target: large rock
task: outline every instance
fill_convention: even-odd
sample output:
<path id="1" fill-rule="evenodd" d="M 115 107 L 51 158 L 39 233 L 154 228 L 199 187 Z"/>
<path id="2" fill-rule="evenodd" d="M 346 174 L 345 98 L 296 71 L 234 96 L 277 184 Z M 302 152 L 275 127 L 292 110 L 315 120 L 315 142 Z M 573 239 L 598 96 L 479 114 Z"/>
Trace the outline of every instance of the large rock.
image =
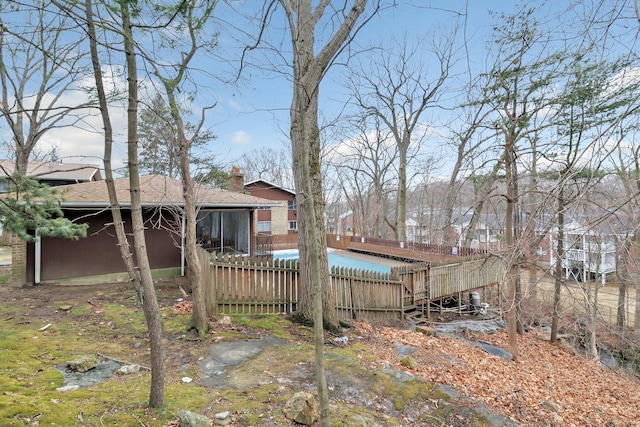
<path id="1" fill-rule="evenodd" d="M 97 358 L 85 356 L 86 357 L 81 357 L 77 359 L 72 360 L 66 363 L 71 371 L 84 373 L 98 366 L 99 362 Z"/>
<path id="2" fill-rule="evenodd" d="M 313 395 L 307 392 L 298 392 L 285 404 L 283 411 L 286 417 L 300 424 L 307 425 L 311 425 L 318 420 L 318 411 L 317 404 Z"/>
<path id="3" fill-rule="evenodd" d="M 211 421 L 208 417 L 192 412 L 184 410 L 180 410 L 178 414 L 179 421 L 181 427 L 211 427 Z"/>

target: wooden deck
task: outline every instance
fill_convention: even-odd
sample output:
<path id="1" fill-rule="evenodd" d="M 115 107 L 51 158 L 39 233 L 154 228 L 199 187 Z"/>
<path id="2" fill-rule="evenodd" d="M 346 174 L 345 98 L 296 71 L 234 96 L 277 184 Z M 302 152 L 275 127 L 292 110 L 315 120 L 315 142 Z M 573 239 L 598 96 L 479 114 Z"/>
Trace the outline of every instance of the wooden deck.
<path id="1" fill-rule="evenodd" d="M 383 257 L 396 259 L 409 262 L 434 262 L 448 260 L 455 260 L 459 258 L 458 256 L 433 253 L 428 253 L 416 251 L 409 248 L 390 247 L 364 243 L 351 242 L 346 248 L 351 251 Z"/>

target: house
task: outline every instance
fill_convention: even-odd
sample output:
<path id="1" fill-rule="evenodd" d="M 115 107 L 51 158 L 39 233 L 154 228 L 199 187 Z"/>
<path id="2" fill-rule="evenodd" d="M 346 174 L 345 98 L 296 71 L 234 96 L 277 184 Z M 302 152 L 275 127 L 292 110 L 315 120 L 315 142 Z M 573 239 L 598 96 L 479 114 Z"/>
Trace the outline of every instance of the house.
<path id="1" fill-rule="evenodd" d="M 259 179 L 248 182 L 244 184 L 244 190 L 253 196 L 271 200 L 278 203 L 277 205 L 260 209 L 257 214 L 257 232 L 261 233 L 274 235 L 293 234 L 297 234 L 297 213 L 296 194 L 294 190 L 287 189 L 265 180 Z"/>
<path id="2" fill-rule="evenodd" d="M 84 182 L 97 181 L 101 180 L 100 168 L 95 165 L 88 164 L 53 162 L 41 162 L 31 161 L 28 165 L 26 175 L 37 180 L 42 183 L 52 187 L 72 184 Z M 12 175 L 15 169 L 15 160 L 0 160 L 0 192 L 6 192 L 8 184 L 6 180 L 8 176 Z"/>
<path id="3" fill-rule="evenodd" d="M 572 213 L 567 215 L 564 230 L 562 267 L 565 278 L 579 281 L 600 280 L 602 284 L 606 284 L 606 280 L 609 274 L 619 273 L 618 269 L 631 266 L 623 266 L 618 261 L 625 258 L 622 249 L 623 241 L 633 236 L 634 230 L 629 225 L 627 218 L 622 219 L 613 212 L 601 211 L 589 215 Z M 552 252 L 552 256 L 558 255 Z"/>
<path id="4" fill-rule="evenodd" d="M 33 244 L 14 239 L 13 279 L 31 283 L 66 280 L 73 278 L 84 278 L 89 281 L 91 276 L 120 275 L 126 271 L 117 243 L 105 180 L 66 185 L 62 193 L 63 200 L 61 206 L 66 217 L 79 223 L 89 224 L 87 238 L 75 240 L 52 237 L 42 237 Z M 147 250 L 152 270 L 157 274 L 176 275 L 183 273 L 184 261 L 184 224 L 182 186 L 181 181 L 157 175 L 140 177 L 141 198 L 143 209 Z M 196 192 L 198 213 L 197 238 L 204 247 L 211 251 L 252 254 L 252 236 L 256 231 L 255 210 L 274 206 L 273 202 L 265 199 L 206 186 L 198 186 Z M 129 178 L 115 179 L 116 191 L 127 233 L 131 231 L 130 198 Z"/>
<path id="5" fill-rule="evenodd" d="M 26 175 L 37 180 L 42 183 L 52 187 L 85 182 L 101 180 L 100 168 L 96 165 L 72 163 L 52 162 L 39 162 L 33 161 L 28 164 Z M 9 185 L 7 178 L 13 174 L 15 169 L 15 160 L 2 159 L 0 162 L 0 193 L 8 193 Z M 4 233 L 0 225 L 0 245 L 10 245 L 12 238 L 11 233 Z"/>

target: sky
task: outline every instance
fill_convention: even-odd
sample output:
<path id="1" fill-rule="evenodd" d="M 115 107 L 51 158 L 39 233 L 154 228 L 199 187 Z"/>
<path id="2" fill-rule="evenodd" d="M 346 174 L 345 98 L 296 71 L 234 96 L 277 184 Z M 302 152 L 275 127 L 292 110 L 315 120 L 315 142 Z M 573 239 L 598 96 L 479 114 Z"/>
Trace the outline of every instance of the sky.
<path id="1" fill-rule="evenodd" d="M 229 169 L 242 155 L 264 147 L 288 149 L 289 106 L 291 101 L 291 85 L 287 63 L 291 44 L 285 27 L 282 11 L 277 10 L 265 32 L 265 40 L 272 46 L 271 50 L 263 47 L 249 53 L 239 80 L 234 82 L 243 48 L 254 40 L 258 30 L 261 2 L 231 0 L 220 3 L 213 28 L 219 33 L 218 45 L 213 56 L 198 58 L 192 75 L 197 84 L 192 88 L 198 90 L 189 106 L 196 117 L 202 106 L 216 105 L 207 112 L 205 126 L 218 137 L 207 146 Z M 381 45 L 387 47 L 392 39 L 415 38 L 448 33 L 458 24 L 457 42 L 459 59 L 451 75 L 462 73 L 465 69 L 484 66 L 486 40 L 489 35 L 493 21 L 489 13 L 490 8 L 508 13 L 514 10 L 513 2 L 464 1 L 452 0 L 404 0 L 398 6 L 381 11 L 356 36 L 352 53 L 357 53 L 361 46 Z M 56 153 L 63 161 L 101 164 L 103 149 L 102 125 L 99 117 L 94 115 L 84 121 L 81 127 L 55 129 L 44 136 L 40 150 L 45 152 L 56 146 Z M 347 98 L 343 79 L 346 74 L 344 55 L 327 75 L 321 87 L 320 114 L 325 121 L 335 118 L 343 108 Z M 116 132 L 115 165 L 123 164 L 126 154 L 124 145 L 126 124 L 123 108 L 113 108 L 111 112 Z M 553 2 L 544 9 L 549 17 L 566 6 L 567 2 Z M 113 70 L 113 85 L 122 88 L 124 84 L 115 66 Z M 64 94 L 62 102 L 73 103 L 78 92 Z M 9 136 L 4 121 L 0 126 L 0 133 L 6 140 Z M 152 94 L 152 80 L 147 80 L 143 93 Z M 91 81 L 81 82 L 91 87 Z M 424 61 L 429 64 L 429 57 L 425 56 Z"/>

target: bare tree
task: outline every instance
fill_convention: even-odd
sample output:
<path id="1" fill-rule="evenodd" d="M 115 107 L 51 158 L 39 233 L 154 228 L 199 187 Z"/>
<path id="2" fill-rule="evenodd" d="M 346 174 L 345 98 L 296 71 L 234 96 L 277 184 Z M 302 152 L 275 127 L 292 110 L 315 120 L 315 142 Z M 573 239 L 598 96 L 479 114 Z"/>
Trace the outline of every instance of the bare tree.
<path id="1" fill-rule="evenodd" d="M 527 135 L 533 132 L 532 119 L 544 113 L 554 101 L 549 88 L 561 73 L 560 63 L 563 57 L 561 52 L 548 54 L 544 49 L 546 38 L 550 36 L 541 32 L 535 17 L 535 9 L 524 6 L 514 15 L 498 14 L 499 23 L 494 26 L 494 43 L 497 49 L 496 60 L 489 74 L 491 79 L 485 93 L 486 98 L 498 114 L 493 124 L 502 138 L 500 161 L 505 174 L 506 190 L 504 196 L 506 207 L 505 241 L 506 247 L 505 257 L 507 266 L 506 288 L 508 293 L 506 305 L 510 349 L 516 361 L 518 357 L 517 332 L 521 327 L 518 323 L 517 311 L 522 298 L 520 281 L 523 256 L 521 245 L 522 237 L 522 221 L 521 198 L 518 185 L 519 181 L 518 161 Z M 549 126 L 544 121 L 537 126 Z"/>
<path id="2" fill-rule="evenodd" d="M 349 42 L 355 29 L 366 20 L 365 11 L 367 0 L 355 0 L 340 5 L 334 4 L 329 0 L 322 0 L 314 6 L 312 0 L 279 0 L 285 12 L 293 49 L 293 94 L 290 112 L 294 179 L 297 196 L 300 262 L 300 274 L 302 285 L 302 292 L 298 314 L 298 319 L 313 319 L 317 386 L 320 399 L 321 426 L 330 426 L 328 395 L 324 370 L 323 347 L 324 343 L 323 326 L 332 331 L 338 330 L 334 299 L 329 286 L 321 163 L 320 132 L 318 122 L 318 101 L 320 82 L 336 57 Z M 315 38 L 323 17 L 333 22 L 335 26 L 327 41 L 322 43 Z M 324 15 L 334 10 L 334 15 Z"/>
<path id="3" fill-rule="evenodd" d="M 406 39 L 381 53 L 378 57 L 353 69 L 353 75 L 349 86 L 354 103 L 365 114 L 378 117 L 388 127 L 398 148 L 398 194 L 396 198 L 396 214 L 393 224 L 396 240 L 406 241 L 407 196 L 409 169 L 410 165 L 426 136 L 424 126 L 425 113 L 430 108 L 436 107 L 452 64 L 453 36 L 444 36 L 439 42 L 422 40 L 412 46 Z M 425 54 L 424 45 L 429 43 L 433 60 L 429 62 L 435 64 L 436 71 L 432 73 L 426 62 L 418 58 L 418 54 Z"/>
<path id="4" fill-rule="evenodd" d="M 446 127 L 451 131 L 448 141 L 455 153 L 455 159 L 449 176 L 447 192 L 443 207 L 445 234 L 445 242 L 450 245 L 455 244 L 453 234 L 447 231 L 454 221 L 453 214 L 454 206 L 462 188 L 467 180 L 477 178 L 479 174 L 490 179 L 482 179 L 485 190 L 478 193 L 479 197 L 474 201 L 472 219 L 468 227 L 465 240 L 465 246 L 470 246 L 470 242 L 480 218 L 486 198 L 497 178 L 498 166 L 499 164 L 495 158 L 487 158 L 482 155 L 482 150 L 486 148 L 489 140 L 495 136 L 495 128 L 491 127 L 487 130 L 487 118 L 492 113 L 482 93 L 475 93 L 475 89 L 484 87 L 488 76 L 484 75 L 469 83 L 462 96 L 471 101 L 465 102 L 457 108 L 458 113 L 452 123 Z M 493 171 L 488 173 L 485 172 L 490 164 L 490 161 L 494 163 Z"/>
<path id="5" fill-rule="evenodd" d="M 95 104 L 84 95 L 84 88 L 77 86 L 86 70 L 83 65 L 84 54 L 81 45 L 85 40 L 84 33 L 78 30 L 73 21 L 50 7 L 49 2 L 37 1 L 30 5 L 23 4 L 17 5 L 3 4 L 0 8 L 2 15 L 0 19 L 0 82 L 1 86 L 0 113 L 11 131 L 12 139 L 9 149 L 13 152 L 16 162 L 15 172 L 25 174 L 31 156 L 44 135 L 57 128 L 78 126 L 88 114 L 88 108 Z M 68 104 L 73 95 L 81 101 Z"/>
<path id="6" fill-rule="evenodd" d="M 640 145 L 629 141 L 637 132 L 637 125 L 620 126 L 620 141 L 616 148 L 614 160 L 615 171 L 622 183 L 626 202 L 622 207 L 623 216 L 627 225 L 619 252 L 619 262 L 618 275 L 620 279 L 620 285 L 618 312 L 618 327 L 624 328 L 625 309 L 624 304 L 626 293 L 626 289 L 629 284 L 635 284 L 635 311 L 633 327 L 635 340 L 640 340 L 640 316 L 638 308 L 640 304 L 640 252 L 640 241 L 638 225 L 640 221 Z"/>
<path id="7" fill-rule="evenodd" d="M 74 9 L 76 5 L 53 1 L 61 10 L 86 24 L 92 65 L 98 100 L 105 133 L 105 145 L 104 158 L 105 176 L 118 243 L 130 279 L 140 299 L 147 324 L 149 336 L 151 360 L 151 377 L 149 406 L 155 408 L 164 406 L 164 360 L 162 342 L 162 323 L 146 249 L 140 194 L 140 188 L 137 164 L 137 101 L 137 67 L 131 19 L 128 3 L 120 4 L 120 9 L 113 12 L 120 14 L 119 19 L 110 14 L 108 19 L 98 15 L 94 9 L 92 0 L 85 0 L 84 11 Z M 113 128 L 109 112 L 108 96 L 105 86 L 98 40 L 103 40 L 102 36 L 98 36 L 97 28 L 120 28 L 115 35 L 123 38 L 122 45 L 109 44 L 104 47 L 125 55 L 128 78 L 128 89 L 128 168 L 130 183 L 132 224 L 135 258 L 124 230 L 124 224 L 114 185 L 112 164 Z M 107 21 L 112 25 L 106 26 Z"/>
<path id="8" fill-rule="evenodd" d="M 397 158 L 397 147 L 393 142 L 389 130 L 383 126 L 379 117 L 373 117 L 361 116 L 354 119 L 352 126 L 353 137 L 336 145 L 329 161 L 335 169 L 345 198 L 352 207 L 353 212 L 359 214 L 358 235 L 379 238 L 387 238 L 387 207 L 389 202 L 388 195 L 391 182 L 394 163 Z"/>
<path id="9" fill-rule="evenodd" d="M 180 92 L 184 92 L 184 82 L 188 77 L 192 61 L 196 58 L 197 53 L 215 46 L 215 38 L 203 37 L 207 22 L 212 16 L 216 3 L 212 1 L 199 2 L 195 1 L 184 1 L 164 8 L 158 7 L 154 10 L 161 12 L 172 20 L 169 30 L 173 27 L 182 28 L 186 41 L 179 49 L 172 34 L 165 33 L 165 37 L 154 53 L 159 54 L 167 45 L 171 51 L 181 50 L 179 61 L 166 65 L 166 59 L 155 61 L 151 53 L 147 53 L 156 76 L 160 81 L 168 98 L 169 110 L 176 137 L 180 174 L 183 185 L 185 223 L 185 245 L 187 272 L 187 277 L 193 296 L 193 309 L 191 321 L 191 327 L 197 330 L 200 336 L 204 336 L 209 328 L 208 318 L 205 305 L 205 284 L 201 282 L 200 271 L 201 260 L 198 260 L 196 234 L 196 187 L 190 168 L 192 160 L 191 152 L 200 135 L 204 122 L 206 109 L 214 107 L 208 107 L 202 110 L 202 115 L 198 124 L 191 134 L 187 136 L 188 129 L 182 114 L 179 101 Z"/>
<path id="10" fill-rule="evenodd" d="M 262 179 L 285 188 L 293 188 L 293 177 L 291 173 L 291 153 L 283 148 L 277 149 L 270 147 L 262 147 L 260 149 L 245 153 L 234 163 L 243 171 L 246 180 Z"/>

